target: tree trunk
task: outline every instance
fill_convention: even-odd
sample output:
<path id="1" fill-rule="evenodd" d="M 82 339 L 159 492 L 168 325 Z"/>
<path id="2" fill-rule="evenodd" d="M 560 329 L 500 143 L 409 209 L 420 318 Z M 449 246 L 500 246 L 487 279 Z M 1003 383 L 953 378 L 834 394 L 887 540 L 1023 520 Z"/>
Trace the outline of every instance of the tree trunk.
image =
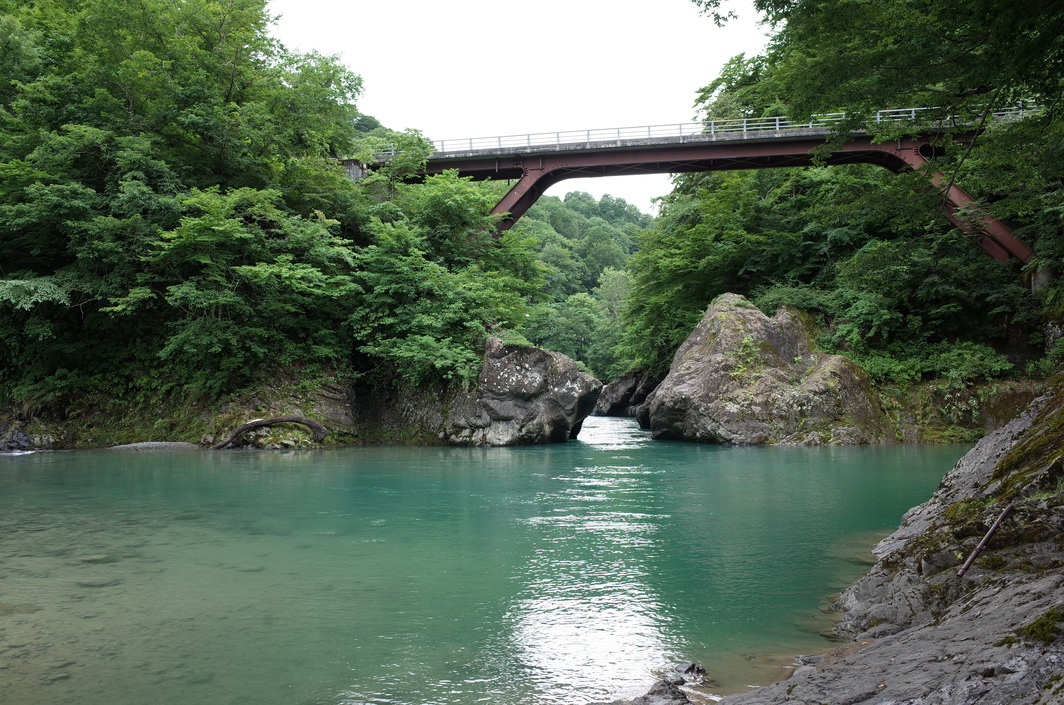
<path id="1" fill-rule="evenodd" d="M 297 423 L 305 426 L 313 432 L 315 441 L 320 442 L 326 438 L 327 430 L 324 425 L 317 421 L 303 417 L 293 416 L 283 416 L 266 419 L 260 419 L 249 422 L 237 428 L 227 437 L 222 441 L 210 447 L 210 450 L 224 449 L 230 445 L 243 433 L 261 427 L 274 425 L 280 423 Z"/>

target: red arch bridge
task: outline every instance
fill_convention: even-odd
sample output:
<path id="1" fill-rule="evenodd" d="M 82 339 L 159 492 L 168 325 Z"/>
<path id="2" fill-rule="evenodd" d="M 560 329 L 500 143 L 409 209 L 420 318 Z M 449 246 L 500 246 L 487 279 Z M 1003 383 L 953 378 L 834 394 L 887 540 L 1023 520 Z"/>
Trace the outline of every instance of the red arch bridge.
<path id="1" fill-rule="evenodd" d="M 491 212 L 504 215 L 498 226 L 500 233 L 513 225 L 551 185 L 568 178 L 712 171 L 865 163 L 875 164 L 896 172 L 926 168 L 935 151 L 930 138 L 908 138 L 879 143 L 864 131 L 851 134 L 845 144 L 833 139 L 832 126 L 846 118 L 844 114 L 816 116 L 811 122 L 797 123 L 781 117 L 559 132 L 436 141 L 425 171 L 426 175 L 452 170 L 476 180 L 507 180 L 516 182 Z M 1002 223 L 988 215 L 957 185 L 936 171 L 931 178 L 942 192 L 945 213 L 951 222 L 974 239 L 990 255 L 1003 262 L 1013 258 L 1028 263 L 1034 252 Z M 880 111 L 874 118 L 877 122 L 904 123 L 916 120 L 918 109 Z M 996 120 L 1014 119 L 1023 113 L 1018 107 L 993 115 Z M 344 164 L 354 177 L 362 166 L 349 160 Z"/>

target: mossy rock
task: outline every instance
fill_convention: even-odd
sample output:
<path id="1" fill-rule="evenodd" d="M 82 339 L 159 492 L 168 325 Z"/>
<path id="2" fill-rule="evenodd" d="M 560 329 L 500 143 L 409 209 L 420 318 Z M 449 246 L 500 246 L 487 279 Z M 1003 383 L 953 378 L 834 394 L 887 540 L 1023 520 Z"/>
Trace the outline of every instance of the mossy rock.
<path id="1" fill-rule="evenodd" d="M 1060 634 L 1060 623 L 1064 621 L 1064 607 L 1056 607 L 1046 612 L 1030 623 L 1016 630 L 1016 635 L 1022 639 L 1029 641 L 1042 643 L 1048 645 L 1056 641 Z"/>
<path id="2" fill-rule="evenodd" d="M 1054 377 L 1049 386 L 1052 395 L 1032 421 L 1031 430 L 998 462 L 992 478 L 1001 481 L 999 493 L 1002 498 L 1011 499 L 1021 494 L 1040 491 L 1055 492 L 1064 484 L 1064 372 Z"/>

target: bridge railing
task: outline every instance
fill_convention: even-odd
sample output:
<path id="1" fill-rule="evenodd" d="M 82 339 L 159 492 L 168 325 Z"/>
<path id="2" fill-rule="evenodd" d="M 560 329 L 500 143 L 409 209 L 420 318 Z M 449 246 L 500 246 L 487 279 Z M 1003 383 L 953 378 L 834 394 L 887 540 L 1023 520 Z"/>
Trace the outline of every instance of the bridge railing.
<path id="1" fill-rule="evenodd" d="M 443 153 L 512 148 L 524 148 L 648 139 L 740 133 L 762 133 L 796 129 L 828 128 L 847 119 L 845 113 L 831 113 L 814 116 L 805 122 L 795 121 L 783 116 L 762 118 L 749 118 L 642 126 L 561 131 L 487 137 L 435 140 L 433 144 L 437 154 Z M 878 111 L 870 121 L 878 124 L 916 122 L 921 114 L 934 108 L 903 108 Z M 1034 110 L 1031 106 L 1020 105 L 993 112 L 994 119 L 1007 119 L 1019 117 Z"/>

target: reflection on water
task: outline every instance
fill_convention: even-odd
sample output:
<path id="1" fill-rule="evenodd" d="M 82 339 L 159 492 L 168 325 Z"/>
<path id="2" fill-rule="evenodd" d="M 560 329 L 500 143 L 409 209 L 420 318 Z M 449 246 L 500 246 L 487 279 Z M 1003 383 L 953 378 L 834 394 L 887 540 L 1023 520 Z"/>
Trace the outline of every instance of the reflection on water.
<path id="1" fill-rule="evenodd" d="M 638 696 L 671 664 L 698 660 L 718 680 L 717 693 L 771 677 L 791 654 L 826 648 L 816 607 L 866 567 L 851 538 L 889 532 L 906 508 L 924 499 L 963 448 L 729 448 L 653 441 L 628 420 L 588 419 L 579 441 L 552 446 L 510 449 L 366 448 L 300 452 L 138 453 L 107 451 L 0 456 L 0 702 L 24 705 L 139 705 L 156 701 L 173 705 L 560 704 Z"/>
<path id="2" fill-rule="evenodd" d="M 638 495 L 654 477 L 643 467 L 606 466 L 576 467 L 572 473 L 557 478 L 562 490 L 552 496 L 553 513 L 529 518 L 528 523 L 538 533 L 539 545 L 521 572 L 527 585 L 506 615 L 518 659 L 532 670 L 531 678 L 539 687 L 546 702 L 572 702 L 573 692 L 602 698 L 623 690 L 622 695 L 642 695 L 650 671 L 681 657 L 671 652 L 672 637 L 667 632 L 667 608 L 652 586 L 645 551 L 654 545 L 655 515 L 623 511 L 602 511 L 603 507 L 624 506 L 627 495 Z M 628 429 L 614 436 L 604 424 L 592 426 L 583 442 L 591 447 L 609 450 L 638 447 L 648 442 L 646 435 Z"/>

